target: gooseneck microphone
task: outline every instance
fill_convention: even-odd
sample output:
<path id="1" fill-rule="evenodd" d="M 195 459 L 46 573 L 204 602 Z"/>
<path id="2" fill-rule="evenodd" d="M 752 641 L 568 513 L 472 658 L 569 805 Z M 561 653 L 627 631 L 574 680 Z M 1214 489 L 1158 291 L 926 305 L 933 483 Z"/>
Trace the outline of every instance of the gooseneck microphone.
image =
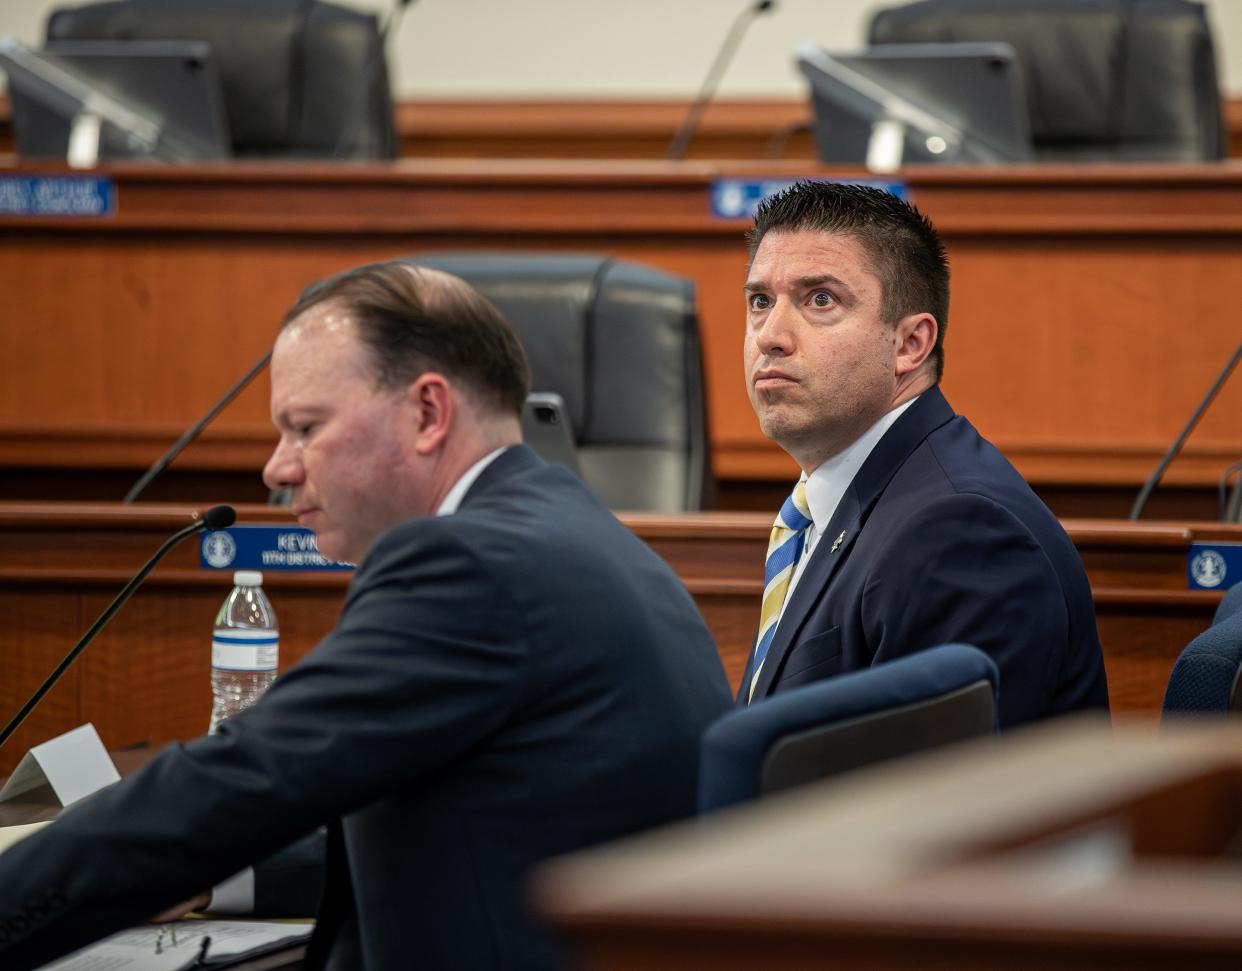
<path id="1" fill-rule="evenodd" d="M 150 482 L 170 465 L 171 463 L 203 430 L 267 365 L 273 352 L 269 349 L 211 408 L 208 412 L 184 433 L 160 458 L 156 460 L 130 489 L 121 502 L 127 504 L 133 503 Z"/>
<path id="2" fill-rule="evenodd" d="M 117 611 L 130 597 L 164 555 L 182 540 L 193 534 L 204 530 L 213 531 L 226 528 L 234 523 L 237 514 L 231 506 L 218 505 L 209 509 L 202 518 L 179 530 L 166 541 L 126 585 L 95 621 L 79 641 L 0 733 L 0 748 Z"/>
<path id="3" fill-rule="evenodd" d="M 1168 466 L 1180 451 L 1188 437 L 1219 392 L 1242 356 L 1242 344 L 1241 342 L 1176 439 L 1165 454 L 1138 494 L 1129 515 L 1130 522 L 1138 520 L 1147 501 L 1162 477 Z"/>
<path id="4" fill-rule="evenodd" d="M 749 25 L 758 15 L 769 12 L 776 6 L 775 0 L 758 0 L 749 4 L 736 17 L 701 86 L 700 90 L 666 151 L 665 159 L 672 161 L 683 157 L 704 113 L 714 96 L 725 71 L 732 59 Z"/>

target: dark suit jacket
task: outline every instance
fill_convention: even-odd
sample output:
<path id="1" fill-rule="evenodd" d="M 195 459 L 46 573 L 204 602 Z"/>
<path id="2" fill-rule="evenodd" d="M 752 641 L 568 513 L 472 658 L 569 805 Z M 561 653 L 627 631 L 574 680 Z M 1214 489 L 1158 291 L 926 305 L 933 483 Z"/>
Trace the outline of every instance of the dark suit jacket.
<path id="1" fill-rule="evenodd" d="M 411 519 L 383 535 L 353 578 L 337 629 L 276 682 L 259 704 L 224 723 L 219 734 L 167 748 L 140 772 L 68 811 L 53 825 L 0 856 L 0 968 L 26 969 L 188 898 L 323 823 L 329 823 L 329 877 L 313 960 L 351 968 L 543 968 L 563 963 L 553 941 L 528 913 L 522 883 L 533 862 L 693 812 L 700 733 L 731 701 L 715 647 L 688 593 L 668 567 L 562 468 L 545 464 L 524 446 L 508 450 L 483 472 L 454 516 Z"/>
<path id="2" fill-rule="evenodd" d="M 939 644 L 961 641 L 981 648 L 996 661 L 1000 672 L 999 717 L 1002 727 L 1085 708 L 1108 708 L 1107 688 L 1091 593 L 1080 557 L 1059 523 L 1002 455 L 951 409 L 938 388 L 931 388 L 897 419 L 862 465 L 817 544 L 787 604 L 756 685 L 755 699 L 806 683 L 866 667 Z M 743 699 L 751 677 L 749 664 L 738 700 Z"/>

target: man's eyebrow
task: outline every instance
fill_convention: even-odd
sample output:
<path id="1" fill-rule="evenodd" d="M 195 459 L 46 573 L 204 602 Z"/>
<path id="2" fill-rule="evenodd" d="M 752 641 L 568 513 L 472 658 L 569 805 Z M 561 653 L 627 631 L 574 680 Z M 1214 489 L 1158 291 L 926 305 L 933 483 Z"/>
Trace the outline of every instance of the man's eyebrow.
<path id="1" fill-rule="evenodd" d="M 295 401 L 284 405 L 272 415 L 274 424 L 288 426 L 317 418 L 320 410 L 299 402 Z"/>
<path id="2" fill-rule="evenodd" d="M 792 281 L 795 287 L 802 289 L 824 284 L 830 284 L 852 294 L 853 291 L 849 284 L 834 275 L 825 273 L 802 277 Z M 743 286 L 744 292 L 764 291 L 771 288 L 765 280 L 748 281 Z"/>
<path id="3" fill-rule="evenodd" d="M 833 275 L 827 273 L 803 277 L 794 281 L 795 285 L 801 288 L 805 288 L 820 285 L 825 283 L 834 285 L 847 291 L 852 292 L 852 288 L 844 281 Z"/>

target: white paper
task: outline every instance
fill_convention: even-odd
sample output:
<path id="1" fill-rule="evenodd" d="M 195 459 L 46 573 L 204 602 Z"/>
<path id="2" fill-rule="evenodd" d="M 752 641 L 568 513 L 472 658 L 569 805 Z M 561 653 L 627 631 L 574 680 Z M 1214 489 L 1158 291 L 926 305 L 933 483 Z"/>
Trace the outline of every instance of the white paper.
<path id="1" fill-rule="evenodd" d="M 0 803 L 48 784 L 61 806 L 67 806 L 119 780 L 120 776 L 105 749 L 93 725 L 88 723 L 30 749 L 0 791 Z"/>
<path id="2" fill-rule="evenodd" d="M 200 953 L 202 937 L 210 936 L 211 942 L 205 959 L 208 965 L 286 940 L 290 946 L 308 938 L 314 927 L 308 923 L 249 921 L 185 920 L 162 925 L 149 925 L 123 931 L 45 966 L 41 971 L 176 971 L 193 965 Z M 160 954 L 155 952 L 157 939 L 160 943 Z M 172 934 L 175 929 L 176 943 L 172 944 Z"/>

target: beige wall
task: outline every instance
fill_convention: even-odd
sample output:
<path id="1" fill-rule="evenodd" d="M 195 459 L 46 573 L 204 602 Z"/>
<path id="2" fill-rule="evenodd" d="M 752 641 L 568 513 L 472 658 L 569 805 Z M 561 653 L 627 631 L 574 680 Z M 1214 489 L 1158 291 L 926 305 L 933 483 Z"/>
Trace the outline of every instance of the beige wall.
<path id="1" fill-rule="evenodd" d="M 395 90 L 403 97 L 692 97 L 742 0 L 413 0 L 389 48 Z M 861 44 L 869 11 L 890 4 L 864 0 L 777 0 L 777 8 L 754 22 L 721 89 L 726 96 L 799 96 L 804 88 L 792 66 L 790 52 L 797 43 L 812 41 L 830 49 L 848 49 Z M 1242 0 L 1210 0 L 1208 4 L 1216 37 L 1218 66 L 1225 91 L 1242 97 Z M 51 0 L 0 0 L 0 33 L 36 44 L 47 11 L 59 5 Z M 354 6 L 380 11 L 387 6 L 364 0 L 347 0 Z"/>

